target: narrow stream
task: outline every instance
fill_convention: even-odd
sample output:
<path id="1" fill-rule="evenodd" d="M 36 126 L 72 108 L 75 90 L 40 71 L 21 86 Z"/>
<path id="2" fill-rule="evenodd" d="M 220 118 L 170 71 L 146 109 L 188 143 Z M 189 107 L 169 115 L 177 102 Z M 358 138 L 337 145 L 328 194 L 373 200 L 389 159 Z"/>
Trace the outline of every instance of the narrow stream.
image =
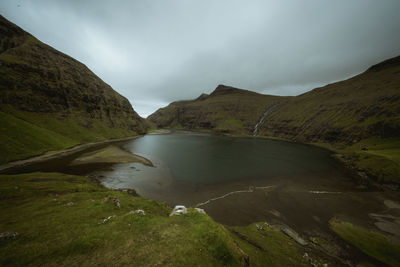
<path id="1" fill-rule="evenodd" d="M 268 114 L 276 105 L 276 104 L 274 105 L 270 105 L 272 106 L 268 107 L 259 120 L 256 124 L 253 131 L 253 136 L 256 136 L 258 132 L 259 128 L 260 124 L 261 125 Z"/>

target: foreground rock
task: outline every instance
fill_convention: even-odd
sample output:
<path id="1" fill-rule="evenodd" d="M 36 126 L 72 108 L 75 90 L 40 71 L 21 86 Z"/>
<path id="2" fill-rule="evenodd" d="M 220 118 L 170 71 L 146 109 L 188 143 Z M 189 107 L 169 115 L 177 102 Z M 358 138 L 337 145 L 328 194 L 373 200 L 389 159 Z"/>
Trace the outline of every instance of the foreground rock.
<path id="1" fill-rule="evenodd" d="M 175 206 L 173 210 L 170 214 L 169 216 L 173 216 L 177 215 L 186 214 L 187 212 L 187 208 L 185 206 L 181 205 L 176 205 L 178 206 Z"/>
<path id="2" fill-rule="evenodd" d="M 299 244 L 303 246 L 306 246 L 308 243 L 302 238 L 301 238 L 299 234 L 292 229 L 287 226 L 283 225 L 276 225 L 278 226 L 273 226 L 279 229 L 285 234 L 294 240 Z"/>
<path id="3" fill-rule="evenodd" d="M 7 232 L 0 233 L 0 242 L 8 240 L 12 240 L 17 238 L 19 235 L 19 233 L 11 231 Z"/>

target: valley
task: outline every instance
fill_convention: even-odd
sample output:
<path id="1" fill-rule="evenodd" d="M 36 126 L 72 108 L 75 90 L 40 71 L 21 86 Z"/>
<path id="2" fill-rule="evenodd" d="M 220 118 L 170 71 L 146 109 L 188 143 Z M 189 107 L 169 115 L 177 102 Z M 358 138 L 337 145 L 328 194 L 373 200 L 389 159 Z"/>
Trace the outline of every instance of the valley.
<path id="1" fill-rule="evenodd" d="M 0 15 L 0 207 L 0 266 L 72 265 L 105 266 L 137 265 L 145 266 L 398 266 L 400 262 L 400 57 L 388 59 L 349 79 L 324 86 L 296 96 L 268 95 L 220 84 L 209 94 L 202 93 L 197 99 L 176 101 L 144 118 L 138 115 L 127 98 L 121 95 L 82 63 L 42 42 Z M 185 205 L 187 213 L 171 216 L 174 205 Z"/>

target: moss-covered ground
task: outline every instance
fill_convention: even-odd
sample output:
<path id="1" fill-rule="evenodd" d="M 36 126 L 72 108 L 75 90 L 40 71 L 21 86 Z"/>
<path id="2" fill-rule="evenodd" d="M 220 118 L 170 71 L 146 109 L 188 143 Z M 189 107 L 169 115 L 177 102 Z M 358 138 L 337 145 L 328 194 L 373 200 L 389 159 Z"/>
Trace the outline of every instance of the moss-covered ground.
<path id="1" fill-rule="evenodd" d="M 211 266 L 240 265 L 242 256 L 231 238 L 229 233 L 223 226 L 216 223 L 208 216 L 191 210 L 187 215 L 168 217 L 171 208 L 162 203 L 129 195 L 125 193 L 104 188 L 86 178 L 56 173 L 34 173 L 21 175 L 0 175 L 0 195 L 1 200 L 0 233 L 9 231 L 18 232 L 19 236 L 15 239 L 0 241 L 0 265 L 48 265 L 79 266 L 83 265 L 104 266 L 129 265 L 140 266 L 185 266 L 206 265 Z M 128 212 L 140 209 L 147 213 L 143 215 Z M 120 209 L 115 205 L 114 198 L 120 199 Z M 104 223 L 104 219 L 110 216 L 116 216 Z"/>
<path id="2" fill-rule="evenodd" d="M 400 139 L 396 138 L 387 139 L 369 138 L 370 139 L 363 140 L 344 150 L 351 158 L 356 166 L 360 169 L 363 170 L 380 182 L 400 183 Z"/>
<path id="3" fill-rule="evenodd" d="M 7 113 L 0 111 L 0 164 L 15 160 L 27 158 L 45 153 L 49 151 L 56 151 L 65 149 L 79 144 L 102 141 L 114 138 L 119 138 L 138 135 L 133 131 L 116 127 L 111 127 L 101 121 L 94 119 L 91 120 L 91 125 L 85 125 L 86 119 L 76 114 L 72 114 L 66 117 L 58 113 L 41 113 L 25 112 L 10 108 L 8 108 Z"/>
<path id="4" fill-rule="evenodd" d="M 373 231 L 360 227 L 348 222 L 338 221 L 332 219 L 330 223 L 333 231 L 337 233 L 342 239 L 358 248 L 365 253 L 391 266 L 400 266 L 400 245 L 394 245 L 388 238 L 381 234 L 377 232 Z"/>
<path id="5" fill-rule="evenodd" d="M 278 230 L 264 223 L 259 223 L 261 230 L 254 224 L 243 227 L 229 227 L 216 223 L 207 215 L 199 213 L 190 208 L 187 214 L 169 217 L 172 208 L 163 203 L 132 196 L 125 192 L 108 189 L 87 178 L 57 173 L 30 173 L 17 175 L 0 175 L 0 234 L 8 232 L 18 232 L 17 238 L 0 238 L 0 266 L 7 266 L 127 266 L 249 266 L 309 266 L 311 261 L 318 264 L 329 263 L 329 267 L 335 265 L 321 255 L 301 246 Z M 137 210 L 143 210 L 145 215 L 133 213 Z M 116 205 L 115 198 L 119 199 L 120 207 Z"/>
<path id="6" fill-rule="evenodd" d="M 366 173 L 368 177 L 373 178 L 375 182 L 384 183 L 400 184 L 400 138 L 394 138 L 382 139 L 380 138 L 368 138 L 348 146 L 342 144 L 314 143 L 316 145 L 324 147 L 336 152 L 341 155 L 341 159 L 348 163 L 358 171 Z"/>
<path id="7" fill-rule="evenodd" d="M 313 253 L 309 248 L 303 247 L 277 229 L 261 222 L 262 223 L 254 223 L 244 227 L 229 227 L 230 230 L 234 239 L 237 243 L 249 257 L 251 266 L 310 266 L 311 262 L 320 266 L 326 263 L 331 266 L 335 266 L 335 263 L 331 262 L 317 254 Z M 309 255 L 306 258 L 305 255 Z"/>

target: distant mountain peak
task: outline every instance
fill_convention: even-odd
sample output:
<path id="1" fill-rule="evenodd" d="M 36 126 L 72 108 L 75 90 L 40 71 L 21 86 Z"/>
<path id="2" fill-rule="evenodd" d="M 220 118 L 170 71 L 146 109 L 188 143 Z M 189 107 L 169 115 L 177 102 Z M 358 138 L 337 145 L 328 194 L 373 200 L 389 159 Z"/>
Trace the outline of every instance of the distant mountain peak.
<path id="1" fill-rule="evenodd" d="M 209 95 L 212 96 L 225 95 L 229 94 L 238 93 L 258 94 L 258 93 L 251 91 L 246 90 L 233 87 L 221 84 L 216 87 L 216 89 Z"/>

